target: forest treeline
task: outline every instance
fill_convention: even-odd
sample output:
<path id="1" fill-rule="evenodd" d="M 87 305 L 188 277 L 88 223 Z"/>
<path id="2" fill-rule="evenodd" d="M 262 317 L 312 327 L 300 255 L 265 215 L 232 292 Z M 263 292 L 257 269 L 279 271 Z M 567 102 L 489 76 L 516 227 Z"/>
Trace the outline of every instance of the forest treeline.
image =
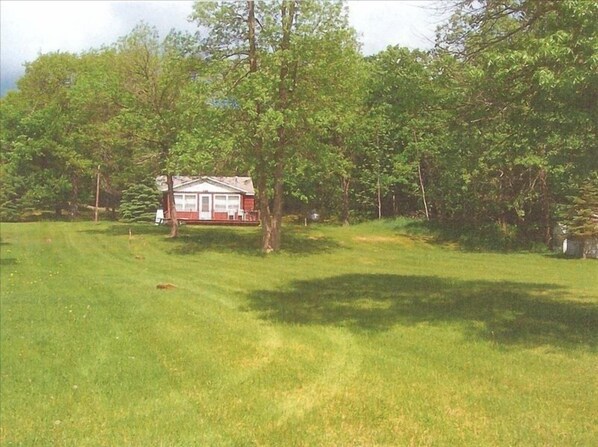
<path id="1" fill-rule="evenodd" d="M 548 242 L 561 205 L 596 185 L 598 168 L 597 127 L 598 71 L 598 3 L 584 0 L 459 0 L 443 4 L 450 9 L 449 19 L 438 29 L 435 47 L 428 52 L 392 46 L 373 56 L 363 57 L 355 32 L 349 25 L 346 5 L 341 2 L 307 0 L 274 2 L 196 2 L 190 18 L 199 26 L 195 35 L 174 30 L 162 40 L 152 26 L 142 23 L 112 45 L 77 54 L 59 52 L 44 54 L 28 64 L 16 90 L 1 99 L 0 218 L 17 221 L 34 209 L 52 209 L 58 214 L 94 203 L 96 174 L 100 171 L 101 206 L 117 209 L 123 191 L 133 184 L 150 183 L 156 175 L 250 175 L 254 179 L 260 211 L 263 251 L 279 249 L 283 213 L 303 213 L 312 209 L 345 223 L 358 219 L 412 214 L 465 227 L 490 226 L 528 240 Z"/>

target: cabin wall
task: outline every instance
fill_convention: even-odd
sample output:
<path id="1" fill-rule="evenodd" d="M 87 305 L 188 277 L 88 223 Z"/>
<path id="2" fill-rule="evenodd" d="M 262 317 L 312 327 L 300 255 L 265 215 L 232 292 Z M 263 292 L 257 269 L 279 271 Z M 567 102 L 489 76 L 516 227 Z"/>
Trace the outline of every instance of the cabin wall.
<path id="1" fill-rule="evenodd" d="M 214 211 L 213 214 L 213 220 L 228 220 L 228 213 L 224 212 L 218 212 Z"/>
<path id="2" fill-rule="evenodd" d="M 180 219 L 194 220 L 198 218 L 198 212 L 188 211 L 177 211 L 177 218 Z"/>
<path id="3" fill-rule="evenodd" d="M 246 211 L 253 211 L 255 208 L 255 197 L 253 196 L 249 196 L 245 195 L 247 196 L 243 196 L 243 201 L 242 208 Z"/>
<path id="4" fill-rule="evenodd" d="M 195 195 L 197 203 L 197 211 L 177 211 L 177 218 L 183 220 L 188 220 L 192 221 L 201 220 L 224 221 L 231 220 L 238 220 L 257 221 L 258 219 L 257 212 L 255 212 L 255 200 L 254 196 L 248 196 L 240 194 L 241 198 L 240 202 L 241 212 L 239 216 L 235 219 L 231 219 L 227 212 L 219 212 L 214 210 L 214 195 L 223 194 L 219 192 L 211 193 L 204 192 L 196 193 L 185 192 L 186 195 Z M 200 219 L 200 194 L 206 195 L 208 194 L 212 196 L 211 203 L 211 219 Z M 162 204 L 164 212 L 164 216 L 167 220 L 170 216 L 168 205 L 168 201 L 167 192 L 163 196 Z M 174 193 L 180 193 L 178 190 Z M 227 193 L 231 195 L 235 194 Z"/>

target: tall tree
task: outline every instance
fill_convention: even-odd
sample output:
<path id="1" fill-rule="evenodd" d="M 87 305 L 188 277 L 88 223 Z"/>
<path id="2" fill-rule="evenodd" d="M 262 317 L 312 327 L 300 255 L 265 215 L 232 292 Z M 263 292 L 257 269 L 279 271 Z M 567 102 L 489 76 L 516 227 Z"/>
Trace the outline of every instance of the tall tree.
<path id="1" fill-rule="evenodd" d="M 121 129 L 135 140 L 138 160 L 144 164 L 149 172 L 166 175 L 168 190 L 167 194 L 171 228 L 170 237 L 178 236 L 178 224 L 174 194 L 173 178 L 178 167 L 177 158 L 174 154 L 175 148 L 189 128 L 188 123 L 190 110 L 200 113 L 203 97 L 200 92 L 193 84 L 202 61 L 195 55 L 187 37 L 172 32 L 164 41 L 160 41 L 156 30 L 144 24 L 140 24 L 127 36 L 120 41 L 117 47 L 120 59 L 119 68 L 125 94 L 122 99 L 123 107 L 120 117 Z M 189 97 L 194 100 L 189 103 Z"/>
<path id="2" fill-rule="evenodd" d="M 291 158 L 304 156 L 317 147 L 307 145 L 318 123 L 314 120 L 332 110 L 335 96 L 335 83 L 345 74 L 343 62 L 347 52 L 357 50 L 354 34 L 348 26 L 347 11 L 341 2 L 303 1 L 259 2 L 199 2 L 195 4 L 193 17 L 201 28 L 208 31 L 200 41 L 204 52 L 214 59 L 222 62 L 224 67 L 224 79 L 228 89 L 228 96 L 233 99 L 236 106 L 230 110 L 230 115 L 238 125 L 234 128 L 235 143 L 241 159 L 245 160 L 256 179 L 262 229 L 262 251 L 267 252 L 278 250 L 281 246 L 281 230 L 285 179 Z"/>
<path id="3" fill-rule="evenodd" d="M 577 194 L 571 198 L 569 203 L 565 210 L 563 222 L 566 226 L 568 236 L 579 239 L 582 245 L 582 257 L 587 258 L 590 253 L 595 247 L 598 240 L 598 173 L 595 173 L 593 177 L 583 182 Z"/>
<path id="4" fill-rule="evenodd" d="M 9 201 L 18 207 L 53 208 L 58 216 L 67 208 L 75 213 L 87 190 L 85 183 L 89 182 L 90 164 L 89 155 L 82 151 L 79 143 L 83 135 L 81 125 L 84 120 L 77 105 L 73 100 L 73 89 L 82 70 L 80 57 L 67 53 L 52 53 L 41 56 L 27 66 L 25 76 L 18 81 L 19 91 L 2 99 L 2 113 L 1 124 L 3 181 L 14 193 Z"/>
<path id="5" fill-rule="evenodd" d="M 390 212 L 421 213 L 429 219 L 433 211 L 437 214 L 442 210 L 441 194 L 436 194 L 433 185 L 438 182 L 441 173 L 438 168 L 440 154 L 445 143 L 444 139 L 446 118 L 442 106 L 447 90 L 438 69 L 438 62 L 425 52 L 398 47 L 390 47 L 376 55 L 369 58 L 370 78 L 367 100 L 371 125 L 369 144 L 371 152 L 370 171 L 364 181 L 369 181 L 371 190 L 377 189 L 379 208 L 385 198 L 392 206 Z"/>

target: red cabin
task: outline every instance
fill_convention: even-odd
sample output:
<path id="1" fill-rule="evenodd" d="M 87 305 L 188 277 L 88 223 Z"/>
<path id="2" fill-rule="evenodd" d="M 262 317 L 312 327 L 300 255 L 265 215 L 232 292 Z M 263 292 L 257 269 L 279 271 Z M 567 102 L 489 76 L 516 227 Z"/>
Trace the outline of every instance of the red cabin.
<path id="1" fill-rule="evenodd" d="M 193 224 L 259 225 L 259 216 L 255 208 L 255 193 L 251 177 L 184 176 L 173 176 L 174 196 L 178 221 Z M 167 221 L 171 218 L 168 206 L 166 176 L 160 176 L 156 179 L 159 189 L 163 192 L 162 210 L 158 210 L 156 217 L 157 222 L 163 220 Z"/>

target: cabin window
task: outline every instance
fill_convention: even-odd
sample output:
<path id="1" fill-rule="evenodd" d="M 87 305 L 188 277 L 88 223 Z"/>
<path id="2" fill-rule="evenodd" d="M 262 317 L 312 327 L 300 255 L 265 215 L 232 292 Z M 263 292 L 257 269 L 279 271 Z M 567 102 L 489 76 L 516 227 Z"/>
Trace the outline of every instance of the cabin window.
<path id="1" fill-rule="evenodd" d="M 197 211 L 197 194 L 174 194 L 175 204 L 177 211 L 193 211 L 193 212 Z"/>
<path id="2" fill-rule="evenodd" d="M 240 208 L 240 196 L 236 195 L 232 195 L 234 196 L 226 196 L 228 197 L 227 202 L 227 209 L 229 210 L 238 211 Z"/>
<path id="3" fill-rule="evenodd" d="M 240 195 L 228 195 L 220 194 L 214 196 L 214 210 L 217 212 L 222 212 L 233 211 L 238 212 L 240 208 Z"/>

